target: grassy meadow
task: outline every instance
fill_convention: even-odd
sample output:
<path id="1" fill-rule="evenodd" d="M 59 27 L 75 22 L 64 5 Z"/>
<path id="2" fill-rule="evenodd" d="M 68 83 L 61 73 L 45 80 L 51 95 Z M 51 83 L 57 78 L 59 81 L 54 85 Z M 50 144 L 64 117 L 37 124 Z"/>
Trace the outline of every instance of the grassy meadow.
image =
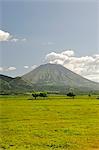
<path id="1" fill-rule="evenodd" d="M 31 100 L 32 96 L 0 96 L 0 150 L 99 150 L 99 100 L 97 100 L 94 96 L 90 98 L 87 96 L 80 96 L 75 98 L 74 100 L 70 98 L 66 98 L 66 96 L 49 96 L 48 98 L 42 99 L 44 98 L 39 98 L 36 100 Z"/>

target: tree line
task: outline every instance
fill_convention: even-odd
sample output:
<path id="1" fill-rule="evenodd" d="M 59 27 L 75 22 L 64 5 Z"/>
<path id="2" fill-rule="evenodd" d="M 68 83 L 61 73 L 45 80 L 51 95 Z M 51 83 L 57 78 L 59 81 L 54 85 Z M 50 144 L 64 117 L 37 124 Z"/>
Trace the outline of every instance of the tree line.
<path id="1" fill-rule="evenodd" d="M 38 97 L 47 97 L 47 92 L 33 92 L 32 95 L 35 99 Z"/>
<path id="2" fill-rule="evenodd" d="M 33 92 L 32 94 L 33 98 L 37 99 L 37 97 L 43 97 L 43 98 L 48 96 L 47 93 L 48 92 Z M 74 100 L 75 95 L 76 96 L 73 92 L 69 92 L 68 94 L 67 92 L 67 96 L 72 97 Z"/>

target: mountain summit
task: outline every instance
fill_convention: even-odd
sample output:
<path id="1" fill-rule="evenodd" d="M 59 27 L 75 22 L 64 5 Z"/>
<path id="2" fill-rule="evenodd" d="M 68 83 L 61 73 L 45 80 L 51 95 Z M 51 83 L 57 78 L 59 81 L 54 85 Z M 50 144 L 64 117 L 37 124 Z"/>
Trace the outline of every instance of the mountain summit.
<path id="1" fill-rule="evenodd" d="M 66 68 L 61 65 L 57 64 L 43 64 L 45 65 L 41 65 L 32 71 L 22 76 L 22 79 L 29 84 L 31 84 L 34 89 L 42 90 L 40 89 L 47 90 L 58 90 L 62 91 L 71 88 L 81 91 L 85 92 L 86 91 L 98 91 L 99 89 L 99 84 L 97 83 L 84 78 L 81 76 L 73 72 Z"/>

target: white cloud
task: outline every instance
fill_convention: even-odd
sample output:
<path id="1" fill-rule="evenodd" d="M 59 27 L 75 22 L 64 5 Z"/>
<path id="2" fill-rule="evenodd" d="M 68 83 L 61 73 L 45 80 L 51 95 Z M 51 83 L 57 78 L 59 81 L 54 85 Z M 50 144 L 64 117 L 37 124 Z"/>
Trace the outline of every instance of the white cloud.
<path id="1" fill-rule="evenodd" d="M 0 42 L 7 41 L 15 42 L 20 41 L 24 42 L 25 41 L 27 40 L 24 38 L 17 38 L 12 35 L 8 32 L 1 30 L 0 31 Z"/>
<path id="2" fill-rule="evenodd" d="M 7 71 L 13 71 L 17 69 L 14 67 L 8 67 Z"/>
<path id="3" fill-rule="evenodd" d="M 96 54 L 91 56 L 87 56 L 79 57 L 75 56 L 75 54 L 73 50 L 66 50 L 60 53 L 58 53 L 52 52 L 46 55 L 45 60 L 46 61 L 49 63 L 51 63 L 60 64 L 69 69 L 85 77 L 94 81 L 95 81 L 99 82 L 99 54 Z"/>
<path id="4" fill-rule="evenodd" d="M 8 41 L 11 37 L 10 33 L 0 30 L 0 41 Z"/>
<path id="5" fill-rule="evenodd" d="M 55 43 L 50 41 L 48 42 L 43 42 L 42 45 L 44 46 L 48 46 L 56 44 Z"/>
<path id="6" fill-rule="evenodd" d="M 65 50 L 67 51 L 63 51 L 61 54 L 69 57 L 72 56 L 74 56 L 74 51 L 72 50 Z"/>
<path id="7" fill-rule="evenodd" d="M 29 70 L 34 69 L 38 66 L 37 65 L 33 65 L 30 67 L 27 65 L 23 67 L 26 69 L 31 69 Z"/>
<path id="8" fill-rule="evenodd" d="M 52 42 L 48 42 L 47 45 L 54 45 L 56 43 Z"/>
<path id="9" fill-rule="evenodd" d="M 30 67 L 28 66 L 24 66 L 25 69 L 28 69 Z"/>
<path id="10" fill-rule="evenodd" d="M 2 72 L 15 71 L 16 69 L 16 67 L 12 66 L 8 66 L 10 67 L 0 67 L 0 72 Z M 36 65 L 32 65 L 30 68 L 28 65 L 24 65 L 26 66 L 22 66 L 27 70 L 30 71 L 36 68 L 38 66 Z"/>
<path id="11" fill-rule="evenodd" d="M 14 38 L 10 40 L 13 42 L 16 42 L 20 39 Z"/>
<path id="12" fill-rule="evenodd" d="M 21 38 L 17 39 L 19 38 L 13 38 L 9 41 L 14 42 L 16 42 L 20 41 L 21 42 L 25 42 L 26 40 L 24 37 L 23 39 Z"/>
<path id="13" fill-rule="evenodd" d="M 26 38 L 24 38 L 22 39 L 20 40 L 24 42 L 26 41 Z"/>
<path id="14" fill-rule="evenodd" d="M 91 74 L 93 75 L 89 75 L 83 76 L 86 78 L 90 80 L 92 80 L 96 82 L 99 82 L 99 74 Z"/>
<path id="15" fill-rule="evenodd" d="M 30 69 L 35 69 L 37 66 L 38 65 L 34 65 L 30 67 L 32 68 Z"/>
<path id="16" fill-rule="evenodd" d="M 16 70 L 16 67 L 12 66 L 10 67 L 0 67 L 0 72 L 3 72 L 14 71 Z"/>
<path id="17" fill-rule="evenodd" d="M 3 71 L 3 67 L 0 67 L 0 71 L 2 72 Z"/>

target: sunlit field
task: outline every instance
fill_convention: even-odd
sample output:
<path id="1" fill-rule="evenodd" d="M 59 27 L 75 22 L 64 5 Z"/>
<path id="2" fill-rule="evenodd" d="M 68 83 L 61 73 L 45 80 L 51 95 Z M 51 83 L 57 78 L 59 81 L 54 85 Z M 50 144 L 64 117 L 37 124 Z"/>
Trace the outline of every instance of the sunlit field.
<path id="1" fill-rule="evenodd" d="M 37 98 L 37 100 L 30 100 L 33 98 L 30 96 L 1 96 L 0 99 L 0 150 L 6 149 L 7 150 L 99 150 L 99 100 L 94 96 L 90 97 L 86 96 L 82 96 L 76 97 L 75 97 L 74 101 L 72 98 L 68 98 L 65 96 L 49 96 L 46 98 Z"/>

